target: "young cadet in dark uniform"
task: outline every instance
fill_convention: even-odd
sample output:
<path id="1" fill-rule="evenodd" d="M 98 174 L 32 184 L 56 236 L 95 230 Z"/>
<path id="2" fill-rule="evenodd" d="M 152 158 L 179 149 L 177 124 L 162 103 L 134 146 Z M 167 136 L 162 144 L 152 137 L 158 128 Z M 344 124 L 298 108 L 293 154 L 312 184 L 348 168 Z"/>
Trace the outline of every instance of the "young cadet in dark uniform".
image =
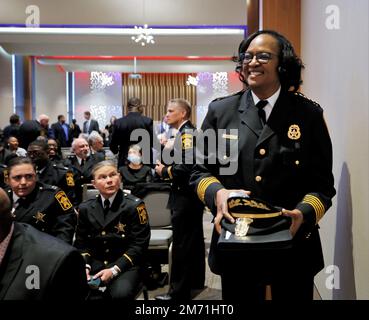
<path id="1" fill-rule="evenodd" d="M 37 181 L 36 171 L 31 159 L 17 157 L 9 162 L 8 175 L 8 183 L 10 187 L 7 191 L 8 195 L 11 200 L 13 208 L 12 212 L 16 221 L 27 223 L 39 230 L 45 232 L 63 240 L 70 244 L 72 243 L 74 233 L 77 219 L 73 206 L 64 191 L 55 186 L 47 185 Z"/>
<path id="2" fill-rule="evenodd" d="M 134 299 L 141 281 L 140 268 L 150 240 L 150 230 L 147 212 L 144 203 L 138 198 L 124 193 L 120 188 L 121 179 L 115 164 L 110 161 L 104 161 L 97 164 L 92 171 L 94 187 L 101 193 L 95 198 L 85 201 L 79 206 L 79 220 L 76 235 L 75 246 L 80 250 L 86 261 L 87 281 L 91 278 L 99 278 L 107 287 L 105 293 L 107 298 L 118 299 Z"/>
<path id="3" fill-rule="evenodd" d="M 89 155 L 90 150 L 88 143 L 85 139 L 81 138 L 76 138 L 72 143 L 72 149 L 75 154 L 69 157 L 64 161 L 64 165 L 70 169 L 72 169 L 75 175 L 76 179 L 76 202 L 78 203 L 82 202 L 82 188 L 83 184 L 87 183 L 91 183 L 92 177 L 92 170 L 93 166 L 99 162 L 104 160 L 103 156 L 99 154 Z"/>
<path id="4" fill-rule="evenodd" d="M 189 177 L 194 161 L 194 142 L 193 135 L 195 128 L 189 120 L 191 113 L 191 107 L 189 102 L 183 99 L 173 99 L 168 102 L 166 118 L 168 124 L 174 128 L 179 129 L 174 144 L 174 164 L 165 166 L 159 161 L 155 169 L 158 175 L 167 180 L 172 182 L 172 188 L 169 200 L 169 205 L 172 210 L 173 244 L 172 265 L 169 294 L 157 296 L 156 299 L 163 300 L 179 299 L 182 300 L 191 299 L 191 289 L 199 289 L 203 288 L 205 279 L 205 250 L 202 220 L 204 207 L 197 197 L 194 191 L 190 189 L 189 182 Z M 176 160 L 176 154 L 181 156 Z M 165 154 L 162 159 L 165 161 Z"/>
<path id="5" fill-rule="evenodd" d="M 212 270 L 221 275 L 223 298 L 229 300 L 263 299 L 265 285 L 272 285 L 272 300 L 311 300 L 313 296 L 313 280 L 316 273 L 323 269 L 324 264 L 318 228 L 318 222 L 331 205 L 331 200 L 335 193 L 332 171 L 332 145 L 324 118 L 322 108 L 297 92 L 301 83 L 302 62 L 296 55 L 292 46 L 286 38 L 274 31 L 258 31 L 240 44 L 239 51 L 239 61 L 240 79 L 248 85 L 249 89 L 228 97 L 216 100 L 211 103 L 202 126 L 203 131 L 209 129 L 217 132 L 221 129 L 227 130 L 219 133 L 218 147 L 208 144 L 208 157 L 212 160 L 216 160 L 216 164 L 195 165 L 191 180 L 201 200 L 209 206 L 215 216 L 215 224 L 209 257 L 209 263 Z M 294 236 L 292 249 L 265 254 L 261 251 L 257 252 L 222 252 L 217 249 L 218 232 L 220 232 L 220 223 L 223 218 L 235 222 L 228 212 L 227 199 L 232 189 L 240 189 L 250 192 L 252 196 L 284 208 L 282 212 L 292 220 L 290 232 Z M 220 172 L 221 169 L 230 169 L 233 165 L 236 170 L 231 170 Z M 228 163 L 221 162 L 228 158 Z M 230 132 L 235 128 L 238 132 Z M 227 148 L 232 150 L 227 153 Z"/>
<path id="6" fill-rule="evenodd" d="M 73 204 L 77 205 L 75 198 L 75 187 L 74 174 L 72 170 L 65 167 L 60 164 L 54 164 L 49 160 L 48 151 L 48 145 L 44 141 L 40 141 L 36 140 L 36 141 L 30 143 L 28 147 L 27 153 L 35 165 L 36 169 L 37 176 L 39 181 L 49 185 L 53 185 L 58 187 L 62 189 L 67 195 L 69 199 Z"/>

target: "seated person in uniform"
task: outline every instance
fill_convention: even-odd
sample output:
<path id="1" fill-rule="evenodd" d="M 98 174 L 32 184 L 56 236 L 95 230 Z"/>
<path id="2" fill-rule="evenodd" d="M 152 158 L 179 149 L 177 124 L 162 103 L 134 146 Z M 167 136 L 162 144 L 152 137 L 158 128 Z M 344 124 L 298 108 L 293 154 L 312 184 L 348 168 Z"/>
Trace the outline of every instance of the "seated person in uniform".
<path id="1" fill-rule="evenodd" d="M 140 270 L 150 239 L 150 230 L 147 212 L 143 201 L 131 195 L 123 193 L 120 188 L 121 178 L 113 161 L 103 161 L 93 167 L 93 185 L 100 193 L 96 198 L 85 201 L 79 207 L 79 220 L 76 235 L 75 245 L 81 252 L 85 259 L 87 280 L 100 278 L 107 288 L 104 293 L 107 298 L 118 299 L 134 299 L 141 281 Z"/>
<path id="2" fill-rule="evenodd" d="M 48 147 L 49 145 L 48 151 L 49 159 L 54 163 L 60 163 L 63 161 L 62 156 L 61 150 L 56 140 L 54 139 L 48 139 L 47 141 Z"/>
<path id="3" fill-rule="evenodd" d="M 60 188 L 65 191 L 68 197 L 74 205 L 78 205 L 75 199 L 75 189 L 74 174 L 72 170 L 65 167 L 60 164 L 56 164 L 51 162 L 48 155 L 48 145 L 45 141 L 35 140 L 28 145 L 28 155 L 36 167 L 36 171 L 38 180 L 43 183 L 56 186 Z"/>
<path id="4" fill-rule="evenodd" d="M 150 167 L 142 163 L 142 148 L 136 144 L 129 147 L 128 155 L 127 159 L 129 162 L 128 164 L 119 168 L 119 171 L 122 177 L 124 189 L 132 190 L 132 193 L 135 194 L 135 187 L 137 183 L 153 182 L 153 177 L 152 172 Z"/>
<path id="5" fill-rule="evenodd" d="M 13 220 L 11 212 L 12 209 L 10 201 L 3 189 L 0 189 L 0 300 L 51 300 L 55 301 L 66 300 L 84 300 L 87 293 L 87 285 L 85 279 L 84 262 L 79 253 L 76 249 L 57 239 L 35 229 L 31 225 L 15 222 Z"/>
<path id="6" fill-rule="evenodd" d="M 38 181 L 35 168 L 31 159 L 18 157 L 11 160 L 8 167 L 8 181 L 9 187 L 6 191 L 12 203 L 13 208 L 12 212 L 16 221 L 27 223 L 39 230 L 45 232 L 63 240 L 71 245 L 73 239 L 77 218 L 74 208 L 64 191 L 55 186 L 48 185 Z"/>
<path id="7" fill-rule="evenodd" d="M 73 171 L 76 176 L 76 202 L 78 203 L 82 202 L 82 190 L 83 184 L 87 183 L 91 183 L 92 177 L 92 170 L 93 166 L 99 162 L 104 160 L 104 157 L 100 154 L 90 154 L 90 151 L 88 143 L 84 138 L 76 138 L 72 143 L 72 148 L 74 155 L 70 156 L 64 161 L 64 165 Z"/>

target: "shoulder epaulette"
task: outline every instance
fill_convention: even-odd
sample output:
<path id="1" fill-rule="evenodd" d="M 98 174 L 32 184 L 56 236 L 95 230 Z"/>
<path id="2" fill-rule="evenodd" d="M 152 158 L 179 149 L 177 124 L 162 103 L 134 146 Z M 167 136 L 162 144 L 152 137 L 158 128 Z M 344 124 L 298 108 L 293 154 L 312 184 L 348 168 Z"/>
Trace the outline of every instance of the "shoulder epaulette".
<path id="1" fill-rule="evenodd" d="M 219 97 L 213 100 L 212 101 L 212 102 L 222 100 L 226 98 L 242 94 L 246 91 L 244 90 L 242 90 L 228 95 L 227 96 Z"/>
<path id="2" fill-rule="evenodd" d="M 303 94 L 300 92 L 294 92 L 294 95 L 302 98 L 310 102 L 316 106 L 320 107 L 320 105 L 315 101 L 308 98 Z"/>

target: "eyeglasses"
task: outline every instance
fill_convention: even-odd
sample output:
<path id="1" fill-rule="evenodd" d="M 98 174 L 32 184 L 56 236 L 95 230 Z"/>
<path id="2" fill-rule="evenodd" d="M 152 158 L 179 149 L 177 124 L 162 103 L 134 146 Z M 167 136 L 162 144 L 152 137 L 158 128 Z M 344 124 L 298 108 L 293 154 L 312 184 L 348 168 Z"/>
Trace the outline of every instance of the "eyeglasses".
<path id="1" fill-rule="evenodd" d="M 259 52 L 254 55 L 254 54 L 249 52 L 245 52 L 240 54 L 240 60 L 247 64 L 251 63 L 255 55 L 257 61 L 262 64 L 265 64 L 269 62 L 269 60 L 271 60 L 273 56 L 277 56 L 277 55 L 272 53 L 266 52 Z"/>
<path id="2" fill-rule="evenodd" d="M 34 174 L 24 174 L 26 175 L 21 175 L 11 176 L 10 178 L 18 182 L 22 180 L 22 178 L 25 178 L 26 181 L 33 181 L 31 180 L 35 179 L 36 175 Z"/>

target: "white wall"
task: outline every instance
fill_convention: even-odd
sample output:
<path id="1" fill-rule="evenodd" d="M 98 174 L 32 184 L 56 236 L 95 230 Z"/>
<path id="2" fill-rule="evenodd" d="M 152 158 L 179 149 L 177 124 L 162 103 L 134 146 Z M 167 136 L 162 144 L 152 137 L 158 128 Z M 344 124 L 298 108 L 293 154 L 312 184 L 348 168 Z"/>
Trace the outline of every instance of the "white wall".
<path id="1" fill-rule="evenodd" d="M 50 124 L 57 122 L 57 116 L 61 114 L 65 115 L 67 120 L 67 111 L 66 88 L 66 73 L 53 66 L 42 66 L 36 63 L 35 78 L 36 113 L 36 117 L 41 114 L 47 114 L 50 118 Z"/>
<path id="2" fill-rule="evenodd" d="M 328 211 L 321 224 L 321 234 L 326 265 L 337 265 L 340 271 L 340 289 L 331 290 L 326 287 L 327 273 L 321 272 L 316 280 L 316 284 L 323 299 L 369 299 L 369 192 L 368 183 L 369 179 L 368 142 L 368 70 L 368 19 L 369 5 L 367 0 L 302 0 L 302 58 L 306 65 L 303 90 L 306 95 L 319 102 L 324 109 L 333 144 L 335 186 L 338 194 L 334 199 L 332 208 Z M 336 5 L 340 16 L 339 29 L 329 30 L 326 26 L 326 20 L 332 21 L 331 13 L 325 13 L 328 5 Z"/>
<path id="3" fill-rule="evenodd" d="M 9 118 L 13 111 L 13 103 L 12 82 L 12 61 L 11 56 L 7 54 L 3 51 L 0 46 L 0 128 L 4 128 L 5 126 L 9 124 Z"/>

